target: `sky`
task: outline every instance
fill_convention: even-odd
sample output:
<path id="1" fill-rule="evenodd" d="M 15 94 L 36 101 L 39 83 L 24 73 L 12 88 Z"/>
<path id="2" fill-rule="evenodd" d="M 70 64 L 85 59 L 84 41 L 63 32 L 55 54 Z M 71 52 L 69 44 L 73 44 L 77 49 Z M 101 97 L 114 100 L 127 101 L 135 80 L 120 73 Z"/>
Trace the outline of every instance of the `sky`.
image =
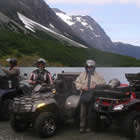
<path id="1" fill-rule="evenodd" d="M 65 12 L 69 15 L 88 15 L 92 17 L 104 30 L 109 37 L 110 37 L 113 42 L 121 42 L 130 44 L 138 46 L 140 46 L 140 0 L 45 0 L 48 5 L 52 8 L 57 8 Z"/>

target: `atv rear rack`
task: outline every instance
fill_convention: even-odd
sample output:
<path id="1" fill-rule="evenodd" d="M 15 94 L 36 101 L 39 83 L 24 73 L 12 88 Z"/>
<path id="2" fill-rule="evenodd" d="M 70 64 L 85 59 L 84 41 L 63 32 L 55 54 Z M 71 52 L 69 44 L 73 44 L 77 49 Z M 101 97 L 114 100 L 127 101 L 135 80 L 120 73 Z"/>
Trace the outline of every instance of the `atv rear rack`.
<path id="1" fill-rule="evenodd" d="M 95 98 L 98 99 L 104 100 L 108 100 L 112 101 L 110 100 L 115 101 L 123 101 L 131 99 L 129 98 L 117 99 L 113 98 L 109 98 L 99 97 Z"/>

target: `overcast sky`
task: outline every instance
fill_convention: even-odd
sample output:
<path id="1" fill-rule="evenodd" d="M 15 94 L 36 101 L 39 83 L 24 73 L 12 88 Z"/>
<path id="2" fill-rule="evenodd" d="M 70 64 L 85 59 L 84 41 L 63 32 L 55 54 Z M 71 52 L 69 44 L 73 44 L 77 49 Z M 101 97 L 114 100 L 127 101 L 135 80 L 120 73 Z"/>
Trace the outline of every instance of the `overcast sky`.
<path id="1" fill-rule="evenodd" d="M 140 46 L 140 0 L 45 0 L 50 7 L 53 8 L 57 8 L 65 12 L 70 15 L 88 15 L 90 16 L 99 23 L 99 24 L 104 30 L 111 39 L 113 41 L 120 41 L 122 42 Z"/>

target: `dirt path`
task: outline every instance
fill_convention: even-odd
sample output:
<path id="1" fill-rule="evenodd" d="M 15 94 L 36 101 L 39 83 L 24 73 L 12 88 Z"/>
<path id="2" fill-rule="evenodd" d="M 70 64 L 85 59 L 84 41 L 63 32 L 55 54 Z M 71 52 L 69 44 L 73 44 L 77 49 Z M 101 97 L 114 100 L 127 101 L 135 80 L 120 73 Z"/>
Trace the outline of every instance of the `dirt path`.
<path id="1" fill-rule="evenodd" d="M 64 126 L 64 127 L 58 130 L 55 136 L 54 136 L 50 138 L 45 138 L 48 140 L 129 140 L 129 139 L 125 137 L 125 136 L 122 131 L 118 128 L 111 128 L 103 132 L 98 133 L 100 132 L 94 134 L 94 133 L 81 134 L 79 133 L 79 129 L 74 127 L 75 126 Z M 0 122 L 0 140 L 39 140 L 40 138 L 35 135 L 32 130 L 28 130 L 27 132 L 19 133 L 14 132 L 10 127 L 10 126 L 9 122 Z"/>

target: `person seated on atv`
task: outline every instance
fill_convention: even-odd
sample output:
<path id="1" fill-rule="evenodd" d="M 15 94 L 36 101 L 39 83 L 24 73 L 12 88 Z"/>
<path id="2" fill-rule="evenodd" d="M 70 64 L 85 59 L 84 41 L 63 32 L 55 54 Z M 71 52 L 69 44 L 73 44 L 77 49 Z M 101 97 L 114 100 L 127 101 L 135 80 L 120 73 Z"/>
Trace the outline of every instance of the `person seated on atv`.
<path id="1" fill-rule="evenodd" d="M 9 87 L 10 86 L 9 88 L 16 88 L 16 90 L 19 86 L 20 74 L 20 70 L 18 66 L 17 68 L 17 62 L 16 58 L 10 58 L 6 59 L 7 63 L 8 61 L 10 65 L 9 67 L 9 70 L 4 67 L 2 67 L 2 69 L 7 75 L 9 79 L 10 83 Z"/>
<path id="2" fill-rule="evenodd" d="M 80 90 L 81 95 L 80 104 L 80 133 L 82 133 L 86 131 L 86 132 L 90 132 L 91 131 L 90 126 L 89 126 L 92 119 L 90 116 L 91 116 L 90 110 L 91 100 L 87 101 L 84 101 L 84 96 L 82 95 L 89 94 L 91 95 L 93 93 L 93 89 L 97 86 L 95 85 L 104 84 L 105 84 L 105 81 L 103 77 L 101 76 L 95 71 L 96 67 L 96 62 L 93 60 L 87 60 L 85 66 L 85 72 L 80 73 L 80 74 L 77 78 L 75 82 L 76 89 L 79 90 Z"/>
<path id="3" fill-rule="evenodd" d="M 39 58 L 37 61 L 37 69 L 33 71 L 30 75 L 28 79 L 29 84 L 32 84 L 34 87 L 39 84 L 43 86 L 45 86 L 49 87 L 50 85 L 50 88 L 53 84 L 53 81 L 50 74 L 45 68 L 46 64 L 46 60 L 42 58 Z"/>

